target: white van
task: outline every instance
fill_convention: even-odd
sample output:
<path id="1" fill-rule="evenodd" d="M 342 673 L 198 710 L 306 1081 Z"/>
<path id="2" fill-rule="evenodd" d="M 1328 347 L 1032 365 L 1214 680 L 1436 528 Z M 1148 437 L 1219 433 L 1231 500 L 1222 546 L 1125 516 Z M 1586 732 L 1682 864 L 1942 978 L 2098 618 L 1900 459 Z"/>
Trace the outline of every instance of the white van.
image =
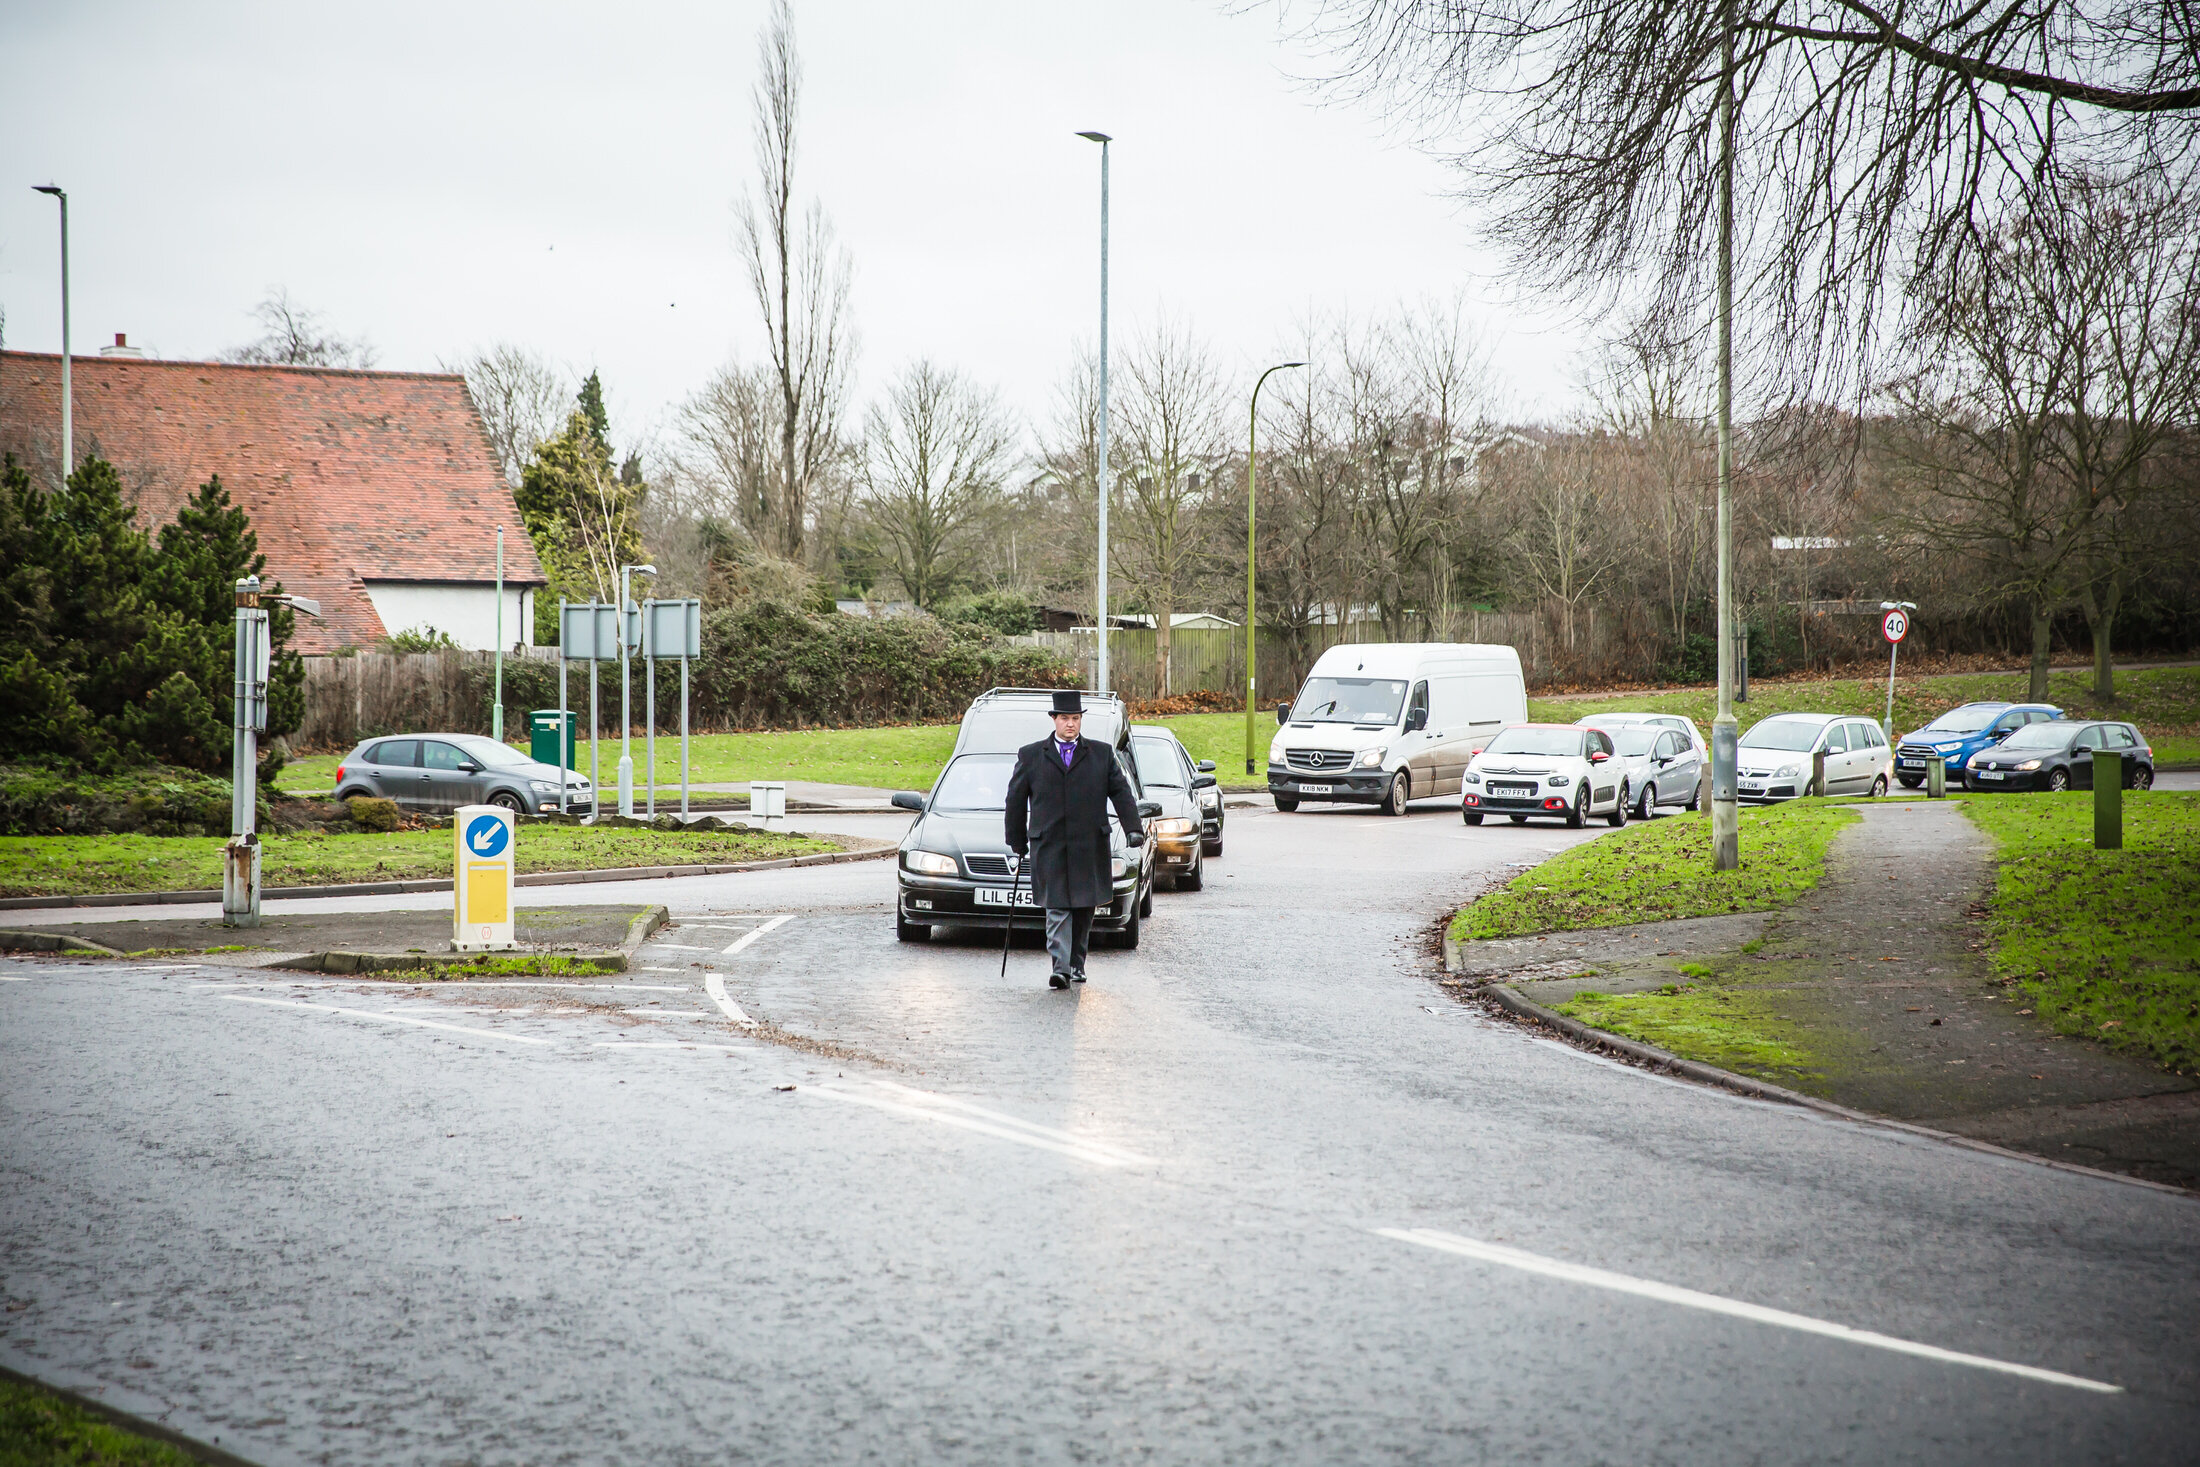
<path id="1" fill-rule="evenodd" d="M 1278 707 L 1279 728 L 1268 754 L 1268 785 L 1278 810 L 1289 812 L 1305 800 L 1376 804 L 1388 815 L 1404 815 L 1408 800 L 1458 794 L 1467 761 L 1505 724 L 1526 721 L 1524 680 L 1516 649 L 1499 644 L 1339 644 L 1320 655 L 1295 702 Z"/>

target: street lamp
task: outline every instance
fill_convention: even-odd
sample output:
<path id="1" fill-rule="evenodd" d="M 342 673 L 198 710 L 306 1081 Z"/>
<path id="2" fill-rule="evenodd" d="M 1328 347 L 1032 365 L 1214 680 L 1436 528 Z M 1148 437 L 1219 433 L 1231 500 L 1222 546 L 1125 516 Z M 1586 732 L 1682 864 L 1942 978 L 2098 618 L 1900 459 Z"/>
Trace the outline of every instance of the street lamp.
<path id="1" fill-rule="evenodd" d="M 621 565 L 619 572 L 621 596 L 619 623 L 619 641 L 622 684 L 621 701 L 621 756 L 618 767 L 619 812 L 622 817 L 631 818 L 633 814 L 633 762 L 631 758 L 631 720 L 629 710 L 629 689 L 630 617 L 635 613 L 631 597 L 631 574 L 636 571 L 653 576 L 658 573 L 653 564 Z"/>
<path id="2" fill-rule="evenodd" d="M 1257 658 L 1255 600 L 1255 560 L 1257 425 L 1257 406 L 1259 392 L 1267 377 L 1275 371 L 1305 367 L 1303 360 L 1272 365 L 1257 379 L 1249 410 L 1247 568 L 1246 633 L 1245 771 L 1248 776 L 1255 774 L 1255 711 Z"/>
<path id="3" fill-rule="evenodd" d="M 1096 131 L 1081 131 L 1077 135 L 1101 145 L 1100 319 L 1099 336 L 1098 507 L 1097 600 L 1096 630 L 1097 648 L 1094 692 L 1106 692 L 1109 686 L 1108 593 L 1108 292 L 1109 146 L 1112 136 Z"/>
<path id="4" fill-rule="evenodd" d="M 73 471 L 73 410 L 71 376 L 69 262 L 68 235 L 68 202 L 66 192 L 56 184 L 34 186 L 35 191 L 53 196 L 59 201 L 60 219 L 62 305 L 62 475 L 64 482 Z"/>

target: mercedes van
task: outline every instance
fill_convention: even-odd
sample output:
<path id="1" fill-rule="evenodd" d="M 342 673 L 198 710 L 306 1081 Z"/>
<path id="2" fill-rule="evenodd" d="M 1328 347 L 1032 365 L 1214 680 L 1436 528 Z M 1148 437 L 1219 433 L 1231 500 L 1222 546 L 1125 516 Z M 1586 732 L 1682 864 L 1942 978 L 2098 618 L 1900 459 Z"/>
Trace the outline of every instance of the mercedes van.
<path id="1" fill-rule="evenodd" d="M 1374 804 L 1388 815 L 1403 815 L 1410 800 L 1458 793 L 1468 760 L 1504 725 L 1526 721 L 1524 680 L 1516 650 L 1501 644 L 1338 644 L 1320 655 L 1295 700 L 1277 708 L 1279 728 L 1268 753 L 1268 787 L 1278 809 L 1289 813 L 1306 800 Z"/>

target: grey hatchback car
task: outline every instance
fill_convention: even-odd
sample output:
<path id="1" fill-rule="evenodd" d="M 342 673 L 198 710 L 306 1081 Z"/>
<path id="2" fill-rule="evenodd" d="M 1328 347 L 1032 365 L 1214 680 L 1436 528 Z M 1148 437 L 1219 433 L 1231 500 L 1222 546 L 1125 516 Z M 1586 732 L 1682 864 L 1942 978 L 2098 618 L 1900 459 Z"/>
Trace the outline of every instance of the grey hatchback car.
<path id="1" fill-rule="evenodd" d="M 555 812 L 558 808 L 558 770 L 490 737 L 452 734 L 429 734 L 364 740 L 347 755 L 337 769 L 336 797 L 374 796 L 392 799 L 407 810 L 423 813 L 449 813 L 467 805 L 491 804 L 522 813 Z M 567 772 L 568 805 L 587 802 L 592 794 L 588 778 Z"/>

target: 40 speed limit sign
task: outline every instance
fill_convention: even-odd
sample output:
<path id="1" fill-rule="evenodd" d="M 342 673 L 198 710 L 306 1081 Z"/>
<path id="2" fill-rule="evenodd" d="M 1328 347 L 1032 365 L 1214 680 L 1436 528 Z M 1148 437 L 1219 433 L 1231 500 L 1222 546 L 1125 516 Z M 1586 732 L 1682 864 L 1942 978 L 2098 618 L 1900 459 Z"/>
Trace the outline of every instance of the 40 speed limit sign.
<path id="1" fill-rule="evenodd" d="M 1884 616 L 1882 626 L 1884 637 L 1891 643 L 1899 643 L 1906 635 L 1909 624 L 1906 613 L 1900 609 L 1890 609 Z"/>

